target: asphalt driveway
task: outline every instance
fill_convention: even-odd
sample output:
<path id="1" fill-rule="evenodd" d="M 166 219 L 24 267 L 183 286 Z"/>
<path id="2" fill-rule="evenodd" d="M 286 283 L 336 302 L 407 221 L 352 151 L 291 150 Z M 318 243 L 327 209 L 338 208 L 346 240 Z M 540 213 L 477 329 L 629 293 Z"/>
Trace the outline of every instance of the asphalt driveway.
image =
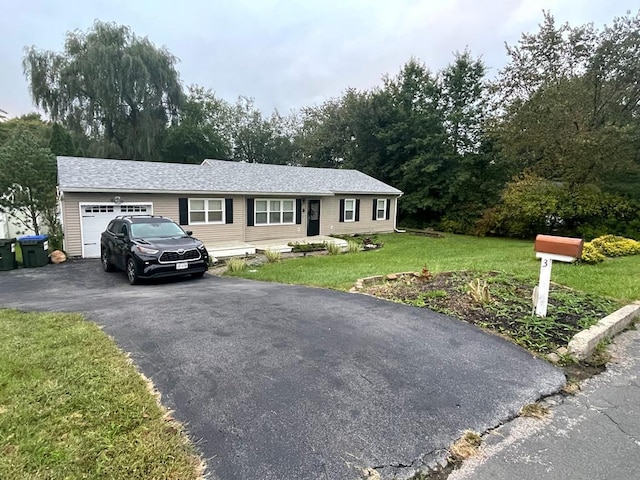
<path id="1" fill-rule="evenodd" d="M 207 276 L 199 280 L 166 281 L 131 287 L 122 273 L 103 273 L 97 260 L 81 260 L 56 266 L 0 272 L 0 306 L 31 310 L 80 311 L 107 331 L 162 392 L 162 400 L 184 423 L 206 459 L 212 479 L 357 479 L 361 468 L 374 467 L 387 479 L 396 473 L 401 479 L 446 455 L 443 450 L 466 429 L 484 431 L 515 415 L 521 406 L 559 389 L 565 380 L 562 372 L 518 347 L 463 322 L 427 310 L 395 304 L 365 296 L 319 289 Z"/>

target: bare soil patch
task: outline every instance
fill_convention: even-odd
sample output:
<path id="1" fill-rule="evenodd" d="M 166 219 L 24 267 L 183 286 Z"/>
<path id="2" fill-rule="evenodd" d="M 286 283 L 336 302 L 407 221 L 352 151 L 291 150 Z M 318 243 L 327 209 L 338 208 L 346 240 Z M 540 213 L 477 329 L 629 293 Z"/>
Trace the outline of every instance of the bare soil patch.
<path id="1" fill-rule="evenodd" d="M 480 272 L 464 271 L 446 272 L 432 275 L 426 269 L 417 276 L 407 276 L 391 281 L 365 286 L 361 292 L 383 298 L 448 314 L 510 338 L 514 342 L 536 353 L 546 354 L 566 345 L 573 335 L 590 326 L 617 308 L 615 301 L 552 284 L 547 317 L 541 318 L 534 315 L 532 300 L 534 282 L 499 272 Z"/>

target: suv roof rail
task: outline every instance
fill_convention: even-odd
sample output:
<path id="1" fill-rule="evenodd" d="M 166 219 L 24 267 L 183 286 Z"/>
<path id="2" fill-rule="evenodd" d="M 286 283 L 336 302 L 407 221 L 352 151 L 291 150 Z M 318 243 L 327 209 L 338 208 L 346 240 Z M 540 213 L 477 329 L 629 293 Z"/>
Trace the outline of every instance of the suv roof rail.
<path id="1" fill-rule="evenodd" d="M 141 214 L 139 215 L 119 215 L 114 218 L 118 219 L 135 218 L 145 217 L 146 218 L 166 218 L 162 216 L 152 215 Z"/>

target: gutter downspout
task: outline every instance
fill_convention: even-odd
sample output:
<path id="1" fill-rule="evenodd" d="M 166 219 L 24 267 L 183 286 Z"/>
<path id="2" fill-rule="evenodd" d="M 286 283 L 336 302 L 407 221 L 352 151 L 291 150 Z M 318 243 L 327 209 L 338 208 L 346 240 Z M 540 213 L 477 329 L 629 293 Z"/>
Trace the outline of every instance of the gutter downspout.
<path id="1" fill-rule="evenodd" d="M 394 232 L 399 233 L 406 233 L 406 230 L 401 230 L 397 228 L 397 222 L 398 204 L 398 200 L 400 196 L 399 196 L 395 198 L 394 215 L 394 227 L 393 225 Z"/>
<path id="2" fill-rule="evenodd" d="M 57 201 L 56 202 L 58 210 L 57 214 L 59 223 L 60 223 L 60 227 L 62 235 L 62 247 L 64 252 L 68 251 L 67 250 L 67 242 L 65 233 L 64 216 L 63 192 L 61 190 L 59 185 L 57 185 L 56 188 Z"/>

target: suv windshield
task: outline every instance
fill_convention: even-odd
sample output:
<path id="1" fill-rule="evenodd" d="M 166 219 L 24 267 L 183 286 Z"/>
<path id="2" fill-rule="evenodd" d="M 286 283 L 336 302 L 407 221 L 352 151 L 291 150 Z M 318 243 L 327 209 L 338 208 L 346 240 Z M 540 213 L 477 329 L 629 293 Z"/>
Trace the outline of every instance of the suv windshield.
<path id="1" fill-rule="evenodd" d="M 131 224 L 131 234 L 133 238 L 158 238 L 181 237 L 186 235 L 184 231 L 177 225 L 171 222 L 159 222 L 157 223 L 137 223 Z"/>

